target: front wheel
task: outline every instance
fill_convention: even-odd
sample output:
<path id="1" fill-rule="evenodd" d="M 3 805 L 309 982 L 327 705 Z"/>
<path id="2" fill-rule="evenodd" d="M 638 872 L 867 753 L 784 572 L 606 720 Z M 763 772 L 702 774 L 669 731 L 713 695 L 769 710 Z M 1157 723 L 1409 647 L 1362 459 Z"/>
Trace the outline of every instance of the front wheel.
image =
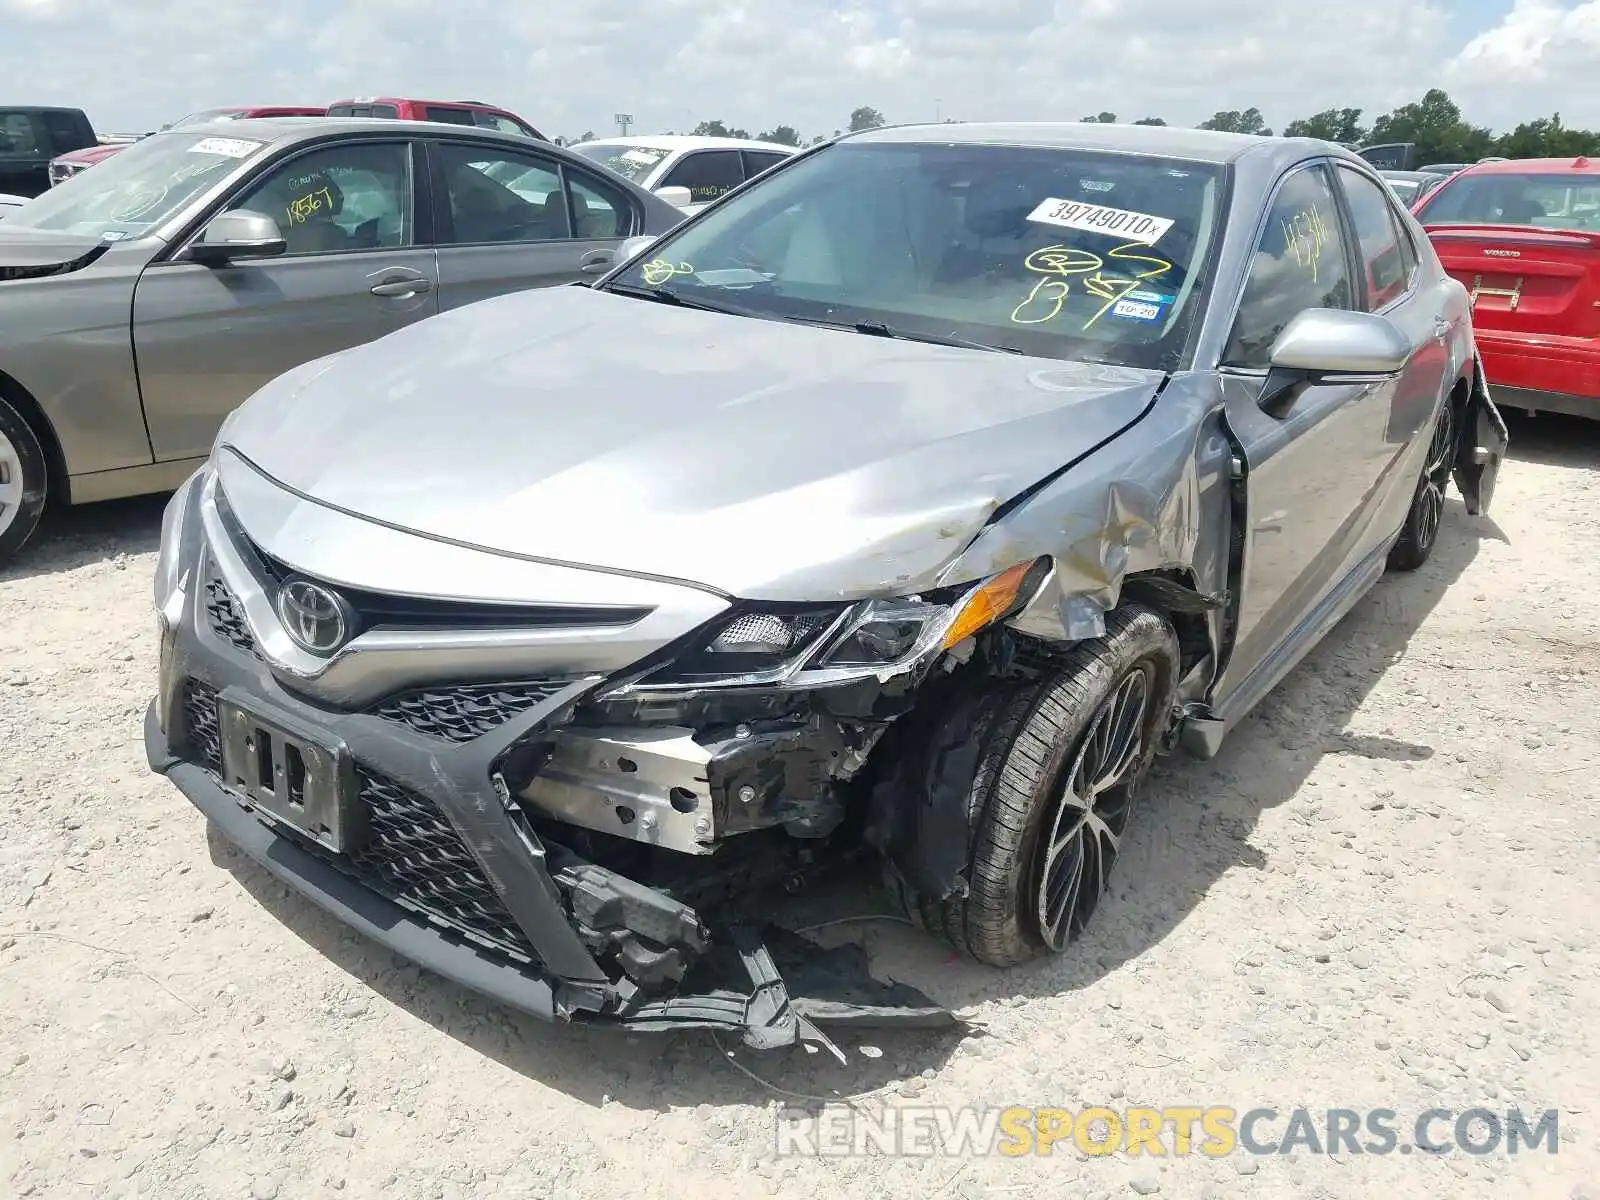
<path id="1" fill-rule="evenodd" d="M 34 532 L 44 508 L 46 497 L 46 461 L 37 437 L 19 413 L 4 400 L 0 398 L 0 566 L 16 553 Z"/>
<path id="2" fill-rule="evenodd" d="M 1170 716 L 1179 664 L 1178 638 L 1167 618 L 1150 609 L 1132 604 L 1107 615 L 1105 636 L 1073 646 L 1047 673 L 975 707 L 970 725 L 945 730 L 951 741 L 976 740 L 983 748 L 965 786 L 970 826 L 967 894 L 940 900 L 913 895 L 902 885 L 899 892 L 912 919 L 972 958 L 992 966 L 1013 966 L 1063 949 L 1082 932 L 1106 891 L 1134 802 Z M 937 744 L 931 747 L 933 764 L 972 761 Z"/>

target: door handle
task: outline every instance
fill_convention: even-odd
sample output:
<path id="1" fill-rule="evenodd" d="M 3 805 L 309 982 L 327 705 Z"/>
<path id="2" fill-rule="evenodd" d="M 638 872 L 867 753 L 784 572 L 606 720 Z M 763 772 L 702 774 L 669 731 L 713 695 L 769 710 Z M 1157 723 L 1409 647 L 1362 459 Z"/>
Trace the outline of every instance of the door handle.
<path id="1" fill-rule="evenodd" d="M 424 278 L 391 280 L 378 283 L 369 289 L 371 294 L 382 297 L 399 297 L 404 298 L 427 292 L 431 287 L 430 281 Z"/>
<path id="2" fill-rule="evenodd" d="M 600 274 L 609 269 L 613 261 L 613 255 L 611 251 L 596 251 L 584 257 L 580 263 L 580 271 L 586 274 Z"/>

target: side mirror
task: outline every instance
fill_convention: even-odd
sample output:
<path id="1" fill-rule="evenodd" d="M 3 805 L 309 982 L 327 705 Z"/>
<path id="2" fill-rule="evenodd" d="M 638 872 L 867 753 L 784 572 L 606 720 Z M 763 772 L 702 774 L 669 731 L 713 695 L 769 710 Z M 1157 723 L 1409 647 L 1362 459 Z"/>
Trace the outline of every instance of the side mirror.
<path id="1" fill-rule="evenodd" d="M 1270 367 L 1260 401 L 1262 409 L 1275 416 L 1286 409 L 1301 384 L 1341 379 L 1393 375 L 1403 369 L 1413 353 L 1409 340 L 1386 318 L 1378 314 L 1332 309 L 1307 309 L 1296 315 L 1280 333 L 1269 352 Z"/>
<path id="2" fill-rule="evenodd" d="M 681 186 L 668 186 L 654 189 L 654 194 L 675 207 L 686 208 L 693 202 L 691 190 L 687 187 Z"/>
<path id="3" fill-rule="evenodd" d="M 657 240 L 654 236 L 643 235 L 627 238 L 620 243 L 615 260 L 619 263 L 629 261 L 641 254 L 648 247 Z"/>
<path id="4" fill-rule="evenodd" d="M 269 216 L 248 210 L 237 209 L 223 212 L 213 218 L 188 250 L 187 257 L 193 261 L 210 265 L 219 265 L 242 259 L 260 259 L 278 256 L 287 252 L 287 243 L 276 221 Z"/>

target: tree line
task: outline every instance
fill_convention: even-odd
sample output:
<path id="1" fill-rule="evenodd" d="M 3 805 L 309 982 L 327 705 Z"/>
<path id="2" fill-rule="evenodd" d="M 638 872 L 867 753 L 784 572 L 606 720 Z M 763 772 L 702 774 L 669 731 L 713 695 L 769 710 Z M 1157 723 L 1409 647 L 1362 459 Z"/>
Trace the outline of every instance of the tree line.
<path id="1" fill-rule="evenodd" d="M 1281 131 L 1285 137 L 1309 136 L 1354 146 L 1407 142 L 1416 144 L 1417 162 L 1472 162 L 1491 156 L 1511 158 L 1560 157 L 1600 154 L 1600 131 L 1567 128 L 1558 113 L 1521 123 L 1507 133 L 1466 122 L 1458 105 L 1441 88 L 1428 90 L 1419 101 L 1405 104 L 1364 124 L 1362 109 L 1349 107 L 1331 108 L 1289 122 Z M 720 120 L 703 121 L 687 132 L 700 136 L 751 138 L 794 146 L 813 145 L 841 135 L 845 130 L 803 138 L 794 126 L 783 124 L 753 133 Z M 1240 110 L 1219 110 L 1197 128 L 1272 136 L 1273 132 L 1257 107 Z M 883 113 L 869 105 L 852 110 L 846 127 L 851 133 L 887 124 Z M 1090 123 L 1118 123 L 1118 114 L 1106 110 L 1080 119 Z M 1159 116 L 1144 116 L 1130 123 L 1163 127 L 1169 123 Z M 588 130 L 580 137 L 561 142 L 574 145 L 600 136 Z"/>

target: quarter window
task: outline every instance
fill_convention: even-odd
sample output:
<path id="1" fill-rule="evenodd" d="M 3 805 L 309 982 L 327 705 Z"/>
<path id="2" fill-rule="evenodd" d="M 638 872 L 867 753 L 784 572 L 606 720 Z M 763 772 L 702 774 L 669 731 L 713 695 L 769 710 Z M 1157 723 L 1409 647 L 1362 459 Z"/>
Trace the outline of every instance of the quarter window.
<path id="1" fill-rule="evenodd" d="M 1272 344 L 1294 316 L 1308 308 L 1353 309 L 1353 294 L 1336 203 L 1326 169 L 1319 166 L 1298 170 L 1283 182 L 1272 202 L 1265 225 L 1256 248 L 1232 334 L 1223 361 L 1232 366 L 1255 368 L 1267 367 Z"/>
<path id="2" fill-rule="evenodd" d="M 789 156 L 779 152 L 761 151 L 744 151 L 747 176 L 752 178 L 784 161 Z"/>
<path id="3" fill-rule="evenodd" d="M 576 174 L 569 170 L 567 176 L 573 209 L 575 236 L 584 239 L 609 239 L 627 237 L 632 226 L 632 206 L 617 192 L 593 180 Z"/>
<path id="4" fill-rule="evenodd" d="M 324 254 L 403 247 L 412 244 L 410 205 L 410 157 L 408 144 L 362 142 L 324 148 L 297 157 L 269 174 L 230 206 L 270 215 L 280 226 L 292 255 Z"/>
<path id="5" fill-rule="evenodd" d="M 1373 312 L 1383 308 L 1406 290 L 1415 260 L 1406 253 L 1411 249 L 1406 233 L 1396 219 L 1393 209 L 1382 188 L 1357 171 L 1341 166 L 1339 172 L 1350 211 L 1355 238 L 1359 246 L 1359 256 L 1366 278 L 1368 308 Z"/>
<path id="6" fill-rule="evenodd" d="M 743 183 L 743 170 L 738 150 L 695 151 L 687 155 L 674 166 L 658 187 L 681 186 L 689 188 L 692 202 L 698 204 L 710 202 Z"/>
<path id="7" fill-rule="evenodd" d="M 440 240 L 456 244 L 526 243 L 568 239 L 570 233 L 566 200 L 558 165 L 546 159 L 512 153 L 493 148 L 446 144 L 438 146 L 441 182 L 450 227 Z"/>

